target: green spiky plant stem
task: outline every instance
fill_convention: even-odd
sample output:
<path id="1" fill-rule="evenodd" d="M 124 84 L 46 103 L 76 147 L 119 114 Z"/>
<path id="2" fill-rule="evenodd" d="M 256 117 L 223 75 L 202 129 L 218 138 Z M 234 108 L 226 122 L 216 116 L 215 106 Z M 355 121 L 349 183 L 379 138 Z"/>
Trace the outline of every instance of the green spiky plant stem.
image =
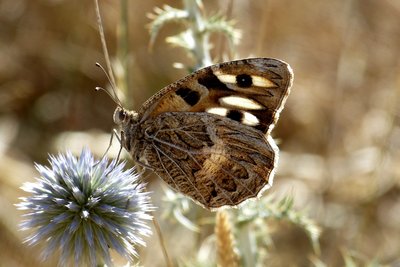
<path id="1" fill-rule="evenodd" d="M 194 45 L 191 52 L 195 58 L 196 65 L 195 69 L 211 65 L 212 63 L 210 52 L 210 48 L 209 35 L 206 31 L 206 26 L 199 3 L 195 0 L 183 0 L 184 8 L 188 13 L 188 20 L 193 22 L 189 24 L 189 28 L 192 35 L 194 41 Z"/>

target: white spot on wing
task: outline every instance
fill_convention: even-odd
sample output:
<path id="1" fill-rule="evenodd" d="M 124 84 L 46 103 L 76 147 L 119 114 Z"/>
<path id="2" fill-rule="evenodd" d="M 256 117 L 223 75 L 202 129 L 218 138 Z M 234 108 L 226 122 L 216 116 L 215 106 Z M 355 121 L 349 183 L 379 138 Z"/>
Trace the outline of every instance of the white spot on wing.
<path id="1" fill-rule="evenodd" d="M 222 105 L 226 104 L 225 105 L 233 106 L 242 109 L 253 110 L 257 110 L 264 109 L 264 107 L 255 101 L 251 99 L 243 97 L 237 96 L 227 96 L 219 99 L 220 104 Z"/>
<path id="2" fill-rule="evenodd" d="M 221 82 L 225 83 L 236 84 L 236 75 L 224 74 L 219 73 L 221 72 L 217 73 L 217 71 L 215 74 Z"/>
<path id="3" fill-rule="evenodd" d="M 252 114 L 248 112 L 243 112 L 243 116 L 244 115 L 242 119 L 242 123 L 250 126 L 255 126 L 259 124 L 259 121 L 257 117 Z"/>
<path id="4" fill-rule="evenodd" d="M 253 85 L 259 87 L 268 87 L 266 88 L 273 87 L 277 87 L 277 85 L 273 82 L 266 78 L 260 76 L 256 76 L 252 75 Z"/>
<path id="5" fill-rule="evenodd" d="M 228 109 L 219 107 L 212 107 L 214 108 L 209 108 L 205 111 L 212 114 L 220 115 L 221 116 L 225 116 L 225 118 L 228 112 Z"/>
<path id="6" fill-rule="evenodd" d="M 272 81 L 266 78 L 261 76 L 251 75 L 252 80 L 252 84 L 253 86 L 270 88 L 273 87 L 277 87 L 277 85 Z M 231 84 L 237 84 L 236 75 L 228 74 L 224 73 L 220 71 L 214 71 L 214 73 L 218 78 L 221 82 Z"/>

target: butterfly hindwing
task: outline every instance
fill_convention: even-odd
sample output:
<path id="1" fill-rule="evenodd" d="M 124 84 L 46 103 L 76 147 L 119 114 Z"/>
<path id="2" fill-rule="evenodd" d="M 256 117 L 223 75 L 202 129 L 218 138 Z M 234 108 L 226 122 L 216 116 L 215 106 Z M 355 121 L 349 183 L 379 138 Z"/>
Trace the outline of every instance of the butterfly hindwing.
<path id="1" fill-rule="evenodd" d="M 234 121 L 227 122 L 218 115 L 203 113 L 173 112 L 161 113 L 152 123 L 146 123 L 147 134 L 145 148 L 143 156 L 156 174 L 176 190 L 188 196 L 205 207 L 211 209 L 227 205 L 234 206 L 251 197 L 257 196 L 260 191 L 272 184 L 272 173 L 277 161 L 276 156 L 277 149 L 273 141 L 268 140 L 261 132 L 251 127 L 242 125 Z"/>

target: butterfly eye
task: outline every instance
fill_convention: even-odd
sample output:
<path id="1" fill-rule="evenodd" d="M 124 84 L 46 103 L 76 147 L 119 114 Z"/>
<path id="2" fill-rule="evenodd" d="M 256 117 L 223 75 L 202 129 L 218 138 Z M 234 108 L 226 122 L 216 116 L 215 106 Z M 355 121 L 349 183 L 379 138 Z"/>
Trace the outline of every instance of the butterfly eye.
<path id="1" fill-rule="evenodd" d="M 123 109 L 119 107 L 117 107 L 114 113 L 113 119 L 115 124 L 120 124 L 126 119 L 127 115 L 126 111 Z"/>
<path id="2" fill-rule="evenodd" d="M 126 113 L 124 110 L 121 110 L 118 115 L 119 116 L 119 120 L 122 121 L 124 121 L 126 117 L 127 114 Z"/>

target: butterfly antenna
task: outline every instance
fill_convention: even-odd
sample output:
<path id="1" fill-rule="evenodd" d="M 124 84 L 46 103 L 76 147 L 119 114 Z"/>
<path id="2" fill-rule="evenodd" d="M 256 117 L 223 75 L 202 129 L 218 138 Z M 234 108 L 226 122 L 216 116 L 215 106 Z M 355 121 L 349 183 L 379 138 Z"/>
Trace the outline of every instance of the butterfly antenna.
<path id="1" fill-rule="evenodd" d="M 109 90 L 104 89 L 106 88 L 100 87 L 95 87 L 95 90 L 98 91 L 102 91 L 106 93 L 113 101 L 115 103 L 121 108 L 123 108 L 118 98 L 116 100 L 115 96 L 110 93 Z"/>
<path id="2" fill-rule="evenodd" d="M 101 89 L 105 91 L 113 100 L 118 106 L 122 107 L 122 103 L 118 96 L 116 91 L 116 87 L 113 81 L 113 80 L 110 79 L 110 77 L 104 68 L 100 63 L 96 62 L 96 66 L 100 68 L 104 73 L 106 76 L 111 86 L 112 95 L 109 90 L 105 90 L 105 89 L 100 87 L 96 87 L 96 91 L 101 90 Z"/>

